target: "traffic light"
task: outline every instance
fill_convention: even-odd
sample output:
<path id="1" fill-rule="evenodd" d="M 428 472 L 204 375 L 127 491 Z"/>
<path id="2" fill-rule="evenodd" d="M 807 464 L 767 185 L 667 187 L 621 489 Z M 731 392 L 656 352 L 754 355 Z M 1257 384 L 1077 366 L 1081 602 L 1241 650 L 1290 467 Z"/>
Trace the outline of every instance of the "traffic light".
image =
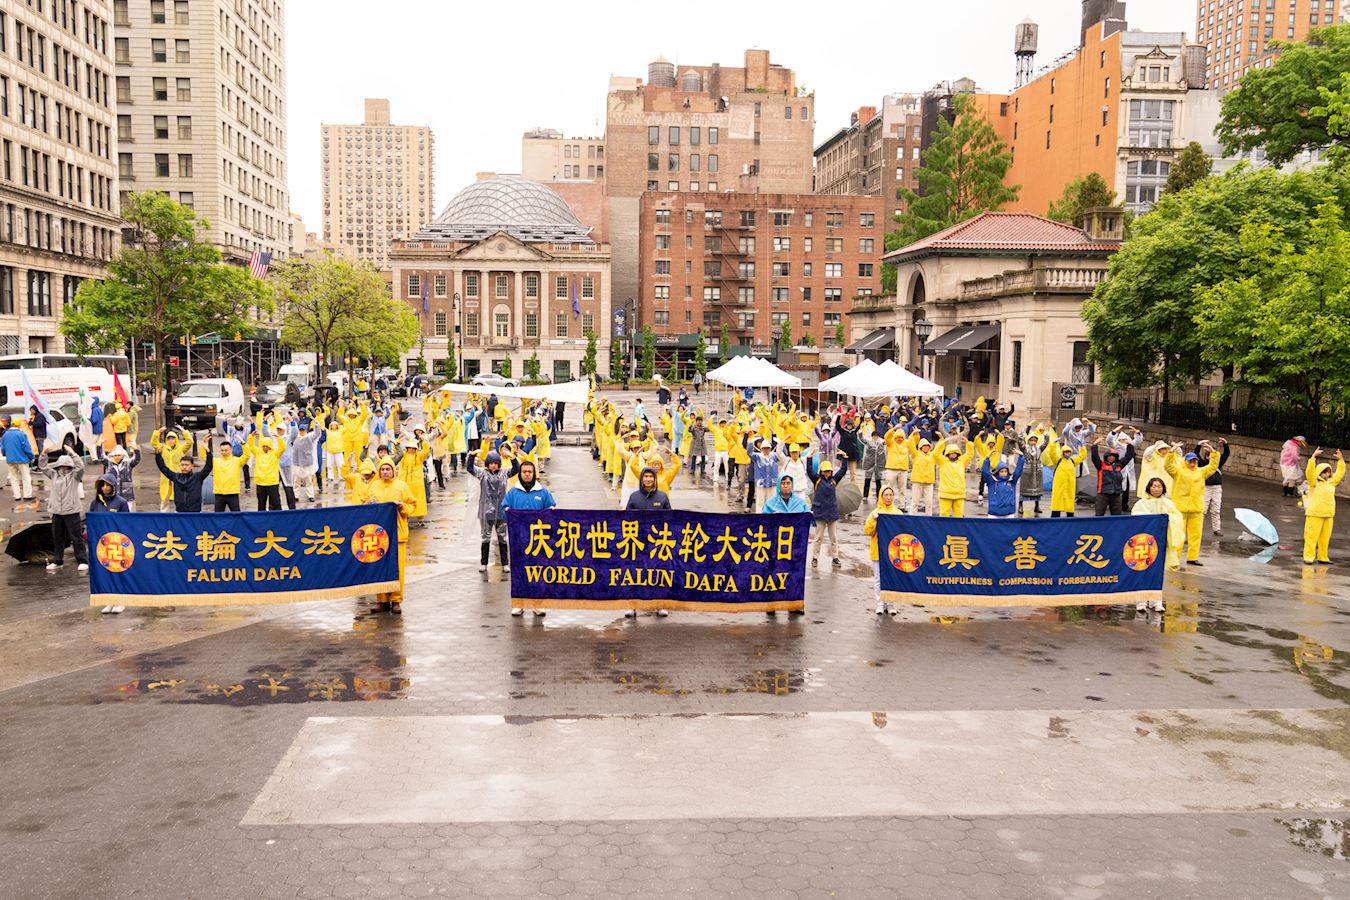
<path id="1" fill-rule="evenodd" d="M 180 346 L 185 346 L 186 344 L 186 337 L 184 336 L 180 336 L 179 339 Z"/>

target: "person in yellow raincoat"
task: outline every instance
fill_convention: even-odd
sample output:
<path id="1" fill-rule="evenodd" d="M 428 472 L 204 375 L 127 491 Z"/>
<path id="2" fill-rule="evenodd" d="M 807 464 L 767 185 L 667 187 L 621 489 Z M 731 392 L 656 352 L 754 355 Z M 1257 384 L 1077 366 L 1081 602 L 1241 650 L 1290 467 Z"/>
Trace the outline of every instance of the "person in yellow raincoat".
<path id="1" fill-rule="evenodd" d="M 1148 481 L 1155 477 L 1162 479 L 1169 492 L 1172 488 L 1172 477 L 1167 472 L 1165 466 L 1166 451 L 1170 448 L 1166 441 L 1159 440 L 1145 449 L 1138 459 L 1138 467 L 1137 494 L 1141 498 L 1148 496 L 1146 490 Z"/>
<path id="2" fill-rule="evenodd" d="M 448 428 L 446 441 L 447 451 L 450 455 L 452 472 L 458 472 L 460 467 L 464 462 L 464 458 L 468 451 L 467 434 L 464 413 L 458 410 L 451 410 L 447 416 L 446 420 Z"/>
<path id="3" fill-rule="evenodd" d="M 356 472 L 343 472 L 342 476 L 347 486 L 347 503 L 354 505 L 365 503 L 369 493 L 369 488 L 377 473 L 374 462 L 368 459 L 362 461 Z"/>
<path id="4" fill-rule="evenodd" d="M 156 429 L 151 436 L 151 448 L 160 455 L 169 471 L 177 472 L 181 458 L 192 453 L 193 441 L 191 433 L 180 427 L 177 431 L 161 429 Z M 160 512 L 166 512 L 173 508 L 173 483 L 161 474 L 159 488 Z"/>
<path id="5" fill-rule="evenodd" d="M 341 410 L 333 410 L 326 416 L 324 446 L 325 480 L 339 486 L 341 476 L 348 471 L 344 464 L 344 426 Z"/>
<path id="6" fill-rule="evenodd" d="M 401 604 L 403 600 L 406 563 L 406 547 L 409 536 L 409 518 L 416 507 L 416 501 L 408 484 L 396 477 L 395 465 L 391 459 L 385 459 L 379 464 L 377 476 L 369 485 L 366 503 L 392 502 L 398 505 L 398 588 L 394 591 L 378 593 L 377 597 L 381 610 L 401 615 Z M 419 482 L 422 476 L 418 473 Z"/>
<path id="7" fill-rule="evenodd" d="M 1206 479 L 1218 470 L 1222 456 L 1211 449 L 1210 458 L 1205 466 L 1200 466 L 1198 454 L 1186 453 L 1182 459 L 1182 444 L 1176 443 L 1164 457 L 1164 467 L 1173 480 L 1172 493 L 1173 501 L 1183 517 L 1186 533 L 1186 564 L 1194 566 L 1203 566 L 1199 559 L 1204 521 L 1204 489 Z"/>
<path id="8" fill-rule="evenodd" d="M 1053 469 L 1051 500 L 1051 518 L 1074 517 L 1076 496 L 1077 468 L 1086 458 L 1087 452 L 1086 446 L 1080 447 L 1076 453 L 1071 453 L 1066 443 L 1061 441 L 1049 444 L 1042 454 L 1042 463 Z"/>
<path id="9" fill-rule="evenodd" d="M 341 416 L 342 430 L 342 444 L 345 455 L 343 472 L 352 472 L 354 462 L 359 458 L 360 452 L 368 446 L 369 437 L 366 430 L 371 414 L 368 406 L 362 404 L 347 409 Z"/>
<path id="10" fill-rule="evenodd" d="M 543 464 L 551 459 L 551 435 L 548 421 L 542 416 L 533 417 L 526 431 L 532 432 L 535 440 L 534 453 L 537 474 L 542 474 Z"/>
<path id="11" fill-rule="evenodd" d="M 272 437 L 261 435 L 259 430 L 250 435 L 246 443 L 245 458 L 252 461 L 254 466 L 254 482 L 259 511 L 282 509 L 280 485 L 280 459 L 285 450 L 286 442 L 280 435 Z M 261 413 L 258 422 L 261 424 Z"/>
<path id="12" fill-rule="evenodd" d="M 904 510 L 908 509 L 908 493 L 910 462 L 909 445 L 903 427 L 905 421 L 902 417 L 901 423 L 893 426 L 886 432 L 884 438 L 886 454 L 884 475 L 885 483 L 895 488 L 900 507 Z"/>
<path id="13" fill-rule="evenodd" d="M 403 452 L 397 463 L 397 476 L 407 487 L 414 501 L 414 507 L 408 516 L 422 520 L 427 514 L 427 499 L 425 491 L 424 464 L 430 452 L 429 446 L 424 442 L 410 439 L 403 442 Z"/>
<path id="14" fill-rule="evenodd" d="M 937 460 L 938 476 L 939 517 L 964 517 L 964 501 L 967 488 L 965 471 L 974 455 L 974 445 L 968 441 L 963 451 L 958 443 L 946 439 L 940 448 L 940 454 Z"/>
<path id="15" fill-rule="evenodd" d="M 1335 490 L 1344 477 L 1346 468 L 1342 451 L 1335 451 L 1336 466 L 1334 472 L 1329 464 L 1318 461 L 1323 451 L 1319 448 L 1313 454 L 1306 467 L 1306 474 L 1309 490 L 1303 501 L 1305 518 L 1303 561 L 1306 565 L 1316 562 L 1329 563 L 1329 543 L 1333 529 L 1336 503 Z"/>
<path id="16" fill-rule="evenodd" d="M 881 488 L 876 507 L 869 513 L 864 523 L 864 534 L 869 537 L 869 546 L 874 578 L 874 587 L 877 603 L 875 612 L 878 616 L 888 612 L 893 617 L 896 613 L 890 603 L 881 598 L 880 559 L 877 535 L 878 516 L 888 514 L 899 514 L 900 510 L 895 504 L 895 491 L 891 486 L 886 485 Z"/>
<path id="17" fill-rule="evenodd" d="M 931 441 L 916 430 L 910 436 L 908 442 L 911 461 L 910 479 L 912 491 L 911 506 L 914 513 L 936 514 L 935 491 L 938 458 Z"/>
<path id="18" fill-rule="evenodd" d="M 119 402 L 115 410 L 109 418 L 114 444 L 128 450 L 127 443 L 127 437 L 131 422 L 131 417 L 124 404 Z M 169 467 L 176 472 L 177 462 L 175 459 Z"/>

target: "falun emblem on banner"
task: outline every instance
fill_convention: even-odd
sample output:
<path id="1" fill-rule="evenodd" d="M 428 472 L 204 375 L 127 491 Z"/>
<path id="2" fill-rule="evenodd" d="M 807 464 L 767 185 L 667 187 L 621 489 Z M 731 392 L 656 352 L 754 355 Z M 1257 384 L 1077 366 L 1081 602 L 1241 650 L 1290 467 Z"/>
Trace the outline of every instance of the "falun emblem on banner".
<path id="1" fill-rule="evenodd" d="M 902 533 L 893 538 L 886 549 L 892 566 L 906 573 L 911 573 L 915 571 L 923 564 L 925 556 L 924 546 L 918 538 L 908 533 Z"/>
<path id="2" fill-rule="evenodd" d="M 119 532 L 109 532 L 101 536 L 96 547 L 95 554 L 98 561 L 104 568 L 113 573 L 122 573 L 131 567 L 135 560 L 136 551 L 133 543 L 128 536 Z"/>
<path id="3" fill-rule="evenodd" d="M 351 549 L 353 554 L 360 562 L 371 563 L 379 561 L 388 551 L 390 542 L 388 532 L 382 527 L 375 524 L 366 524 L 357 529 L 353 534 L 351 541 Z"/>

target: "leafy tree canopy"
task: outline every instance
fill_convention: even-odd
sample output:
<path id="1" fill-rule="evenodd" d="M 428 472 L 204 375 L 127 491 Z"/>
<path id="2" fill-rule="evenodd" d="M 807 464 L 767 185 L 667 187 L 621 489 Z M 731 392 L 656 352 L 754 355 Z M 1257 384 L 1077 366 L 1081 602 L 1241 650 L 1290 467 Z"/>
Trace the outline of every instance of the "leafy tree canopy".
<path id="1" fill-rule="evenodd" d="M 1057 201 L 1052 202 L 1047 213 L 1048 218 L 1079 227 L 1083 226 L 1085 212 L 1092 208 L 1118 206 L 1115 192 L 1110 189 L 1105 180 L 1099 173 L 1093 172 L 1081 178 L 1076 179 L 1067 185 L 1061 198 Z"/>

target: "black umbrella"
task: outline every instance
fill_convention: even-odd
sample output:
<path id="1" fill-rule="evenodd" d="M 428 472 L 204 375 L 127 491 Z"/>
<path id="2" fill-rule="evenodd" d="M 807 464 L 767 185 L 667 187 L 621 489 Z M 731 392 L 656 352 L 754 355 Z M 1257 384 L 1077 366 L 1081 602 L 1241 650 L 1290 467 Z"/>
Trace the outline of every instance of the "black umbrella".
<path id="1" fill-rule="evenodd" d="M 5 547 L 6 554 L 22 563 L 36 563 L 45 564 L 55 560 L 54 543 L 50 520 L 33 524 L 14 534 Z"/>

